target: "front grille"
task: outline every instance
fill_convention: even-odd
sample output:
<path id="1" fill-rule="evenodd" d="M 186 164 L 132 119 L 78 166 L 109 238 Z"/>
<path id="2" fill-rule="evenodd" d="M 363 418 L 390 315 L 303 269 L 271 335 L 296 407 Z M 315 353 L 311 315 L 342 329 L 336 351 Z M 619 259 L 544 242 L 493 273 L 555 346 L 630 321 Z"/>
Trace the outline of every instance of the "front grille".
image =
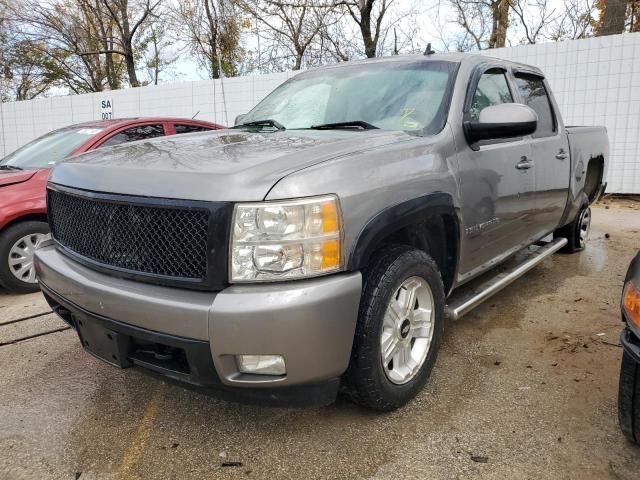
<path id="1" fill-rule="evenodd" d="M 54 240 L 67 250 L 104 267 L 156 277 L 202 281 L 206 280 L 208 269 L 208 237 L 210 214 L 209 209 L 178 206 L 139 204 L 118 200 L 79 196 L 67 192 L 49 189 L 47 193 L 49 219 Z"/>

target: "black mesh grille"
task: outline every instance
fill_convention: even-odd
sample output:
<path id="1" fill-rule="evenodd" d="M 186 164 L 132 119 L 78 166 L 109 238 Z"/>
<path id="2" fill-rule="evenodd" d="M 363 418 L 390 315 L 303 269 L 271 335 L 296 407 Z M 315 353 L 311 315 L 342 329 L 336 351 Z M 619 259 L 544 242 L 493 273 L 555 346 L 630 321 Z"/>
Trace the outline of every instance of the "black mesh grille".
<path id="1" fill-rule="evenodd" d="M 109 267 L 168 277 L 201 280 L 207 277 L 207 242 L 210 211 L 204 209 L 182 208 L 148 205 L 124 204 L 107 200 L 82 197 L 48 189 L 48 209 L 53 237 L 60 244 L 75 253 Z"/>

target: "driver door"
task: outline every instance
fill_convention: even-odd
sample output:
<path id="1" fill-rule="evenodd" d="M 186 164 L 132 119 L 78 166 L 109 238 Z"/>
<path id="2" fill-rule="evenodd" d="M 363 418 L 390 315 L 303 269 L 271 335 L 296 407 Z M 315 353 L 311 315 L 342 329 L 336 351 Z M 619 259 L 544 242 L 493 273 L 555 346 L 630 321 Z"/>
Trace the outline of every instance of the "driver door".
<path id="1" fill-rule="evenodd" d="M 472 145 L 467 145 L 458 156 L 459 181 L 462 211 L 463 229 L 461 281 L 475 276 L 522 247 L 528 240 L 530 232 L 528 220 L 535 197 L 535 179 L 529 141 L 527 137 L 520 138 L 485 140 Z M 515 103 L 515 98 L 508 71 L 504 68 L 495 66 L 476 73 L 470 82 L 465 105 L 464 120 L 477 120 L 480 113 L 486 107 L 506 103 Z"/>

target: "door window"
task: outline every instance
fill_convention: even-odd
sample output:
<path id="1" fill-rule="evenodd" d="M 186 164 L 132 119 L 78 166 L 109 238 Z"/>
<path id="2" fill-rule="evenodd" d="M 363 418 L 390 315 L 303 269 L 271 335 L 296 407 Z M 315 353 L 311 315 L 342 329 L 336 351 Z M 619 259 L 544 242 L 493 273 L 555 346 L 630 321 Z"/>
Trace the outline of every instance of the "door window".
<path id="1" fill-rule="evenodd" d="M 519 92 L 523 99 L 525 104 L 537 112 L 538 118 L 537 128 L 532 138 L 544 137 L 553 135 L 556 130 L 555 118 L 552 109 L 550 100 L 542 78 L 532 75 L 520 74 L 516 76 L 516 82 Z"/>
<path id="2" fill-rule="evenodd" d="M 507 103 L 513 103 L 513 98 L 506 79 L 505 73 L 500 70 L 489 70 L 481 76 L 475 91 L 469 113 L 471 121 L 477 121 L 482 110 L 487 107 Z"/>
<path id="3" fill-rule="evenodd" d="M 164 136 L 164 129 L 162 125 L 158 124 L 159 125 L 143 125 L 130 128 L 116 134 L 104 142 L 101 146 L 111 146 L 134 141 Z"/>
<path id="4" fill-rule="evenodd" d="M 176 134 L 190 133 L 197 132 L 210 131 L 211 129 L 203 126 L 193 125 L 176 124 L 175 126 L 175 130 Z"/>

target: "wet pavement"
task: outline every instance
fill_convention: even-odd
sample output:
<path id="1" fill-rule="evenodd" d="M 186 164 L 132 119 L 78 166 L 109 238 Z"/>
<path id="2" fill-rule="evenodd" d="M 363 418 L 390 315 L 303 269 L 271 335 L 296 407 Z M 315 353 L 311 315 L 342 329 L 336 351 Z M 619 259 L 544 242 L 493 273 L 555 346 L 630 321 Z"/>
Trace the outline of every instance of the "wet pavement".
<path id="1" fill-rule="evenodd" d="M 613 206 L 595 209 L 590 243 L 585 251 L 576 255 L 555 255 L 449 328 L 432 377 L 424 391 L 407 407 L 389 414 L 370 413 L 342 400 L 329 407 L 308 410 L 263 408 L 230 403 L 164 383 L 135 369 L 117 370 L 83 353 L 73 330 L 48 333 L 65 325 L 47 312 L 48 307 L 40 295 L 14 296 L 0 290 L 0 324 L 41 314 L 0 328 L 0 479 L 117 479 L 140 478 L 177 479 L 289 479 L 531 478 L 640 479 L 640 448 L 630 445 L 618 430 L 616 414 L 618 372 L 621 353 L 617 338 L 621 329 L 619 302 L 624 271 L 640 244 L 640 210 Z"/>

